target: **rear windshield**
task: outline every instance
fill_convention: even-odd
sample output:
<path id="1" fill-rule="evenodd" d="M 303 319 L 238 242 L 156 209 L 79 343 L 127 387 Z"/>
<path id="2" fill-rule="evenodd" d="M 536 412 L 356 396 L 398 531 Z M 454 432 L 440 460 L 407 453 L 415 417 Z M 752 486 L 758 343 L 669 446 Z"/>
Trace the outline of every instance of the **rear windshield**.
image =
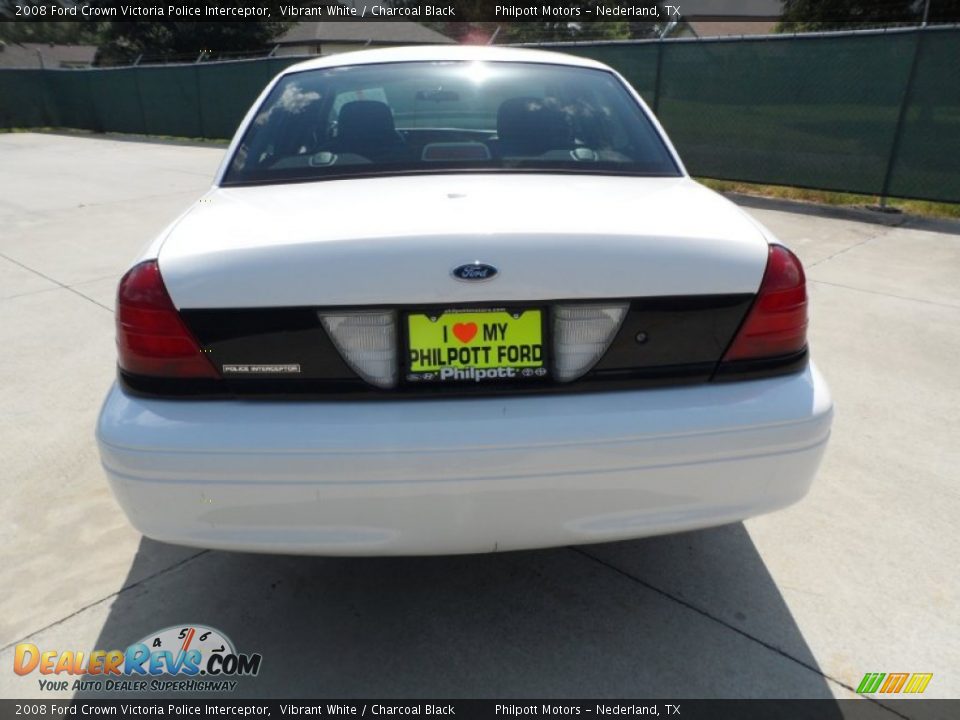
<path id="1" fill-rule="evenodd" d="M 655 127 L 616 76 L 603 70 L 529 63 L 479 62 L 411 62 L 337 67 L 293 73 L 281 79 L 259 109 L 230 162 L 222 184 L 249 184 L 387 174 L 485 170 L 535 171 L 673 176 L 680 174 Z"/>

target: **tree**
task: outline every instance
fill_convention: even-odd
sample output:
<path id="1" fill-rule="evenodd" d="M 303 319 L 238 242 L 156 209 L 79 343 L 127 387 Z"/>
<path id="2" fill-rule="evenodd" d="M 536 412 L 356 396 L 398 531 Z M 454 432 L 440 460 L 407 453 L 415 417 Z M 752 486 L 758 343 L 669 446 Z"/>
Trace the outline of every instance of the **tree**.
<path id="1" fill-rule="evenodd" d="M 807 32 L 865 27 L 876 27 L 894 25 L 915 25 L 923 19 L 925 0 L 782 0 L 784 10 L 777 28 L 778 32 Z M 960 17 L 960 0 L 930 0 L 928 21 L 932 23 L 943 22 L 956 22 Z"/>
<path id="2" fill-rule="evenodd" d="M 665 10 L 661 9 L 659 21 L 648 22 L 602 21 L 592 20 L 596 17 L 594 10 L 600 5 L 614 6 L 621 4 L 611 0 L 572 0 L 562 6 L 581 10 L 579 16 L 553 21 L 526 20 L 512 21 L 508 17 L 490 20 L 493 5 L 487 0 L 452 0 L 458 22 L 423 22 L 422 24 L 458 41 L 475 44 L 484 44 L 494 37 L 497 44 L 524 42 L 536 42 L 622 39 L 656 37 L 667 23 Z M 397 7 L 416 7 L 422 5 L 422 0 L 384 0 L 385 4 Z"/>
<path id="3" fill-rule="evenodd" d="M 68 6 L 74 4 L 68 0 L 57 1 L 53 0 L 0 0 L 0 41 L 19 43 L 29 42 L 38 43 L 81 44 L 97 44 L 102 23 L 94 22 L 87 23 L 51 21 L 49 15 L 35 21 L 29 20 L 12 21 L 16 14 L 16 6 L 48 6 L 55 5 Z M 1 20 L 10 17 L 10 21 Z"/>
<path id="4" fill-rule="evenodd" d="M 99 62 L 131 62 L 141 55 L 154 59 L 185 60 L 204 52 L 215 55 L 222 54 L 239 54 L 267 49 L 271 41 L 289 27 L 290 23 L 283 22 L 247 20 L 240 22 L 229 22 L 223 21 L 209 22 L 145 21 L 111 21 L 105 24 Z"/>
<path id="5" fill-rule="evenodd" d="M 203 50 L 213 54 L 238 54 L 267 49 L 272 40 L 291 26 L 290 22 L 247 20 L 240 22 L 219 21 L 207 22 L 147 21 L 143 20 L 119 21 L 58 22 L 49 20 L 49 14 L 46 20 L 32 21 L 0 22 L 0 40 L 8 42 L 36 42 L 74 44 L 97 44 L 100 48 L 97 62 L 118 63 L 132 62 L 140 55 L 157 59 L 193 59 Z M 16 4 L 45 5 L 58 4 L 65 6 L 75 5 L 74 0 L 0 0 L 0 17 L 14 17 Z M 120 0 L 93 0 L 100 6 L 120 6 Z"/>

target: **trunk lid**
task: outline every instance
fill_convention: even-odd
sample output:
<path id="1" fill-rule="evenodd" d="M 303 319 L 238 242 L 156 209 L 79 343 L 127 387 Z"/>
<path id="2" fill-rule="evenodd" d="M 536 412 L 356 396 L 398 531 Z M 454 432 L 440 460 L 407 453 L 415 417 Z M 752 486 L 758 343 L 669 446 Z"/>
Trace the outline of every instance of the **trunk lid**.
<path id="1" fill-rule="evenodd" d="M 767 260 L 767 242 L 755 224 L 733 204 L 687 178 L 643 178 L 573 175 L 490 174 L 391 177 L 214 189 L 177 223 L 161 245 L 158 259 L 163 277 L 175 305 L 180 309 L 438 304 L 755 293 Z M 500 272 L 492 282 L 462 282 L 451 277 L 452 268 L 477 261 L 494 265 Z"/>

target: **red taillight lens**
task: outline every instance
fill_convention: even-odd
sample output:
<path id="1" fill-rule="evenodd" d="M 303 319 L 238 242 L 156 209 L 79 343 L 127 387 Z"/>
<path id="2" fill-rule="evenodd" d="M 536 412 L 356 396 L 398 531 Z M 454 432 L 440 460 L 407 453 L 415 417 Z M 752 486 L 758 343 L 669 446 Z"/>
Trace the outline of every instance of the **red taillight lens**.
<path id="1" fill-rule="evenodd" d="M 120 368 L 132 374 L 151 376 L 185 378 L 219 378 L 218 374 L 180 318 L 165 287 L 156 260 L 151 260 L 136 265 L 124 276 L 119 285 L 116 313 L 117 341 Z"/>
<path id="2" fill-rule="evenodd" d="M 796 353 L 806 348 L 807 306 L 806 282 L 802 265 L 797 257 L 783 246 L 770 245 L 767 266 L 756 298 L 752 307 L 723 359 L 727 361 L 766 358 Z"/>

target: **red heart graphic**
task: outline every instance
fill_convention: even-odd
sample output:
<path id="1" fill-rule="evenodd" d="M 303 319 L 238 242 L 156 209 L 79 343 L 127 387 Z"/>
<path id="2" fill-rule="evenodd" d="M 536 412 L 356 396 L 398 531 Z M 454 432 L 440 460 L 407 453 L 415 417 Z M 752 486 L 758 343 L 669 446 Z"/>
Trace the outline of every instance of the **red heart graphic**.
<path id="1" fill-rule="evenodd" d="M 477 335 L 478 328 L 476 323 L 471 322 L 469 323 L 458 323 L 454 324 L 452 330 L 455 336 L 463 343 L 469 343 Z"/>

